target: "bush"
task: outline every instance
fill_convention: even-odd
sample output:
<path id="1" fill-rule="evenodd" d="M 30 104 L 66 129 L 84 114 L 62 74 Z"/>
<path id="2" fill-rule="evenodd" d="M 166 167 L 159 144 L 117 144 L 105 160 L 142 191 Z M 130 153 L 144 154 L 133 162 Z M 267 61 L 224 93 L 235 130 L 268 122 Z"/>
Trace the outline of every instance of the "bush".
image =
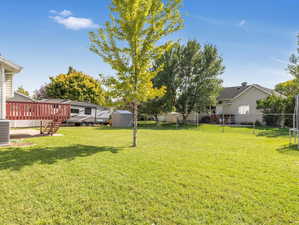
<path id="1" fill-rule="evenodd" d="M 258 120 L 255 122 L 255 126 L 263 126 L 263 125 L 261 121 Z"/>
<path id="2" fill-rule="evenodd" d="M 273 95 L 265 99 L 257 101 L 257 109 L 261 109 L 264 114 L 263 119 L 267 126 L 271 126 L 275 127 L 282 126 L 286 126 L 291 127 L 293 122 L 293 120 L 292 116 L 285 116 L 282 114 L 293 114 L 295 106 L 295 102 L 294 97 L 284 97 Z"/>
<path id="3" fill-rule="evenodd" d="M 202 123 L 210 123 L 211 121 L 211 120 L 210 116 L 205 116 L 199 121 Z"/>

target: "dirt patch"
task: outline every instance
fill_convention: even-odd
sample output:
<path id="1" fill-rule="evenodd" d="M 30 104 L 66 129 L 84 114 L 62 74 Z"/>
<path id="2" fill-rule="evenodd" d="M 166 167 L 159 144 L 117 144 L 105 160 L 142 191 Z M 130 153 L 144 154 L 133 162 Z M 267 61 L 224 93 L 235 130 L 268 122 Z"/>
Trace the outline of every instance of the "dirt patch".
<path id="1" fill-rule="evenodd" d="M 11 130 L 10 133 L 10 138 L 13 139 L 24 139 L 28 138 L 39 137 L 49 136 L 51 135 L 40 134 L 40 131 L 37 129 L 17 129 L 15 130 Z M 53 134 L 53 136 L 63 136 L 63 134 Z"/>
<path id="2" fill-rule="evenodd" d="M 15 147 L 30 147 L 35 145 L 36 144 L 26 142 L 22 142 L 21 140 L 17 141 L 13 141 L 9 144 L 0 146 L 0 148 L 4 148 Z"/>
<path id="3" fill-rule="evenodd" d="M 42 135 L 41 135 L 39 130 L 35 129 L 17 129 L 15 130 L 11 130 L 10 133 L 10 138 L 13 139 L 21 139 L 28 138 L 37 137 L 44 136 Z"/>

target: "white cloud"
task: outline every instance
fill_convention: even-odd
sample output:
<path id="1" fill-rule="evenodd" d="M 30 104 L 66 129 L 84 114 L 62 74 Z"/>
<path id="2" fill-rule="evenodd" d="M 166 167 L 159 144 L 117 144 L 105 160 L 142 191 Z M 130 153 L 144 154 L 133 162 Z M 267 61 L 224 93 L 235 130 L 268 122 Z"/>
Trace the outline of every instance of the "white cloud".
<path id="1" fill-rule="evenodd" d="M 72 12 L 69 10 L 64 10 L 60 12 L 56 10 L 50 10 L 49 12 L 53 14 L 55 14 L 63 17 L 67 17 L 72 15 Z"/>
<path id="2" fill-rule="evenodd" d="M 49 17 L 52 19 L 56 22 L 65 26 L 67 29 L 76 30 L 91 28 L 97 28 L 98 26 L 99 25 L 94 24 L 92 20 L 87 18 L 71 17 L 73 16 L 65 18 L 60 16 L 55 16 L 53 17 Z"/>
<path id="3" fill-rule="evenodd" d="M 50 13 L 55 14 L 57 15 L 55 16 L 50 16 L 51 19 L 57 23 L 60 24 L 64 25 L 67 29 L 76 30 L 92 28 L 96 28 L 98 27 L 91 19 L 87 18 L 83 18 L 72 16 L 73 15 L 71 11 L 67 10 L 62 10 L 64 11 L 59 12 L 55 10 L 50 10 Z"/>
<path id="4" fill-rule="evenodd" d="M 64 10 L 60 12 L 59 15 L 65 17 L 71 16 L 72 14 L 72 12 L 68 10 Z"/>
<path id="5" fill-rule="evenodd" d="M 241 20 L 238 25 L 241 27 L 242 27 L 248 22 L 245 20 Z"/>
<path id="6" fill-rule="evenodd" d="M 58 12 L 55 10 L 50 10 L 49 12 L 53 14 L 57 14 Z"/>

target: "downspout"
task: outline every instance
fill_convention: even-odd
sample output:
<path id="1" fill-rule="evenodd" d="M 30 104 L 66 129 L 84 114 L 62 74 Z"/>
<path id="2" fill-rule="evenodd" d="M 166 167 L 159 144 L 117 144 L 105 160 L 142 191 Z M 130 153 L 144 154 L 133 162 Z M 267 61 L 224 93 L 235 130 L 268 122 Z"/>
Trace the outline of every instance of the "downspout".
<path id="1" fill-rule="evenodd" d="M 10 124 L 8 120 L 6 120 L 6 94 L 5 75 L 5 70 L 3 66 L 3 65 L 0 64 L 0 94 L 1 96 L 0 101 L 0 106 L 1 110 L 0 115 L 0 144 L 1 146 L 6 145 L 8 145 L 10 142 Z"/>
<path id="2" fill-rule="evenodd" d="M 1 88 L 0 92 L 1 98 L 1 111 L 0 118 L 1 120 L 5 120 L 6 118 L 6 93 L 5 70 L 3 66 L 1 64 L 0 66 L 0 84 Z"/>
<path id="3" fill-rule="evenodd" d="M 97 122 L 97 108 L 95 106 L 95 126 Z"/>

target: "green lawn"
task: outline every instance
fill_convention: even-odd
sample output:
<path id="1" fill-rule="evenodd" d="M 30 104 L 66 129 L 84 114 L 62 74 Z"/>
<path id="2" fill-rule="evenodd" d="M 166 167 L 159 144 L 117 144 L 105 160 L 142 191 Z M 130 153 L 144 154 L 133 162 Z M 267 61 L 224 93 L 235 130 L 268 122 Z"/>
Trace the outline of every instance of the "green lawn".
<path id="1" fill-rule="evenodd" d="M 65 135 L 61 137 L 50 137 L 34 138 L 26 141 L 35 143 L 34 147 L 0 149 L 0 225 L 18 224 L 27 225 L 41 224 L 54 225 L 99 225 L 103 224 L 128 225 L 172 225 L 176 224 L 193 225 L 205 224 L 226 225 L 258 224 L 273 225 L 299 224 L 299 150 L 287 147 L 288 139 L 284 130 L 272 129 L 258 129 L 255 136 L 249 128 L 225 128 L 224 134 L 218 126 L 205 125 L 198 128 L 189 127 L 177 129 L 165 126 L 158 129 L 150 126 L 143 127 L 139 133 L 139 148 L 130 149 L 131 131 L 125 129 L 93 128 L 63 128 L 60 132 Z"/>

